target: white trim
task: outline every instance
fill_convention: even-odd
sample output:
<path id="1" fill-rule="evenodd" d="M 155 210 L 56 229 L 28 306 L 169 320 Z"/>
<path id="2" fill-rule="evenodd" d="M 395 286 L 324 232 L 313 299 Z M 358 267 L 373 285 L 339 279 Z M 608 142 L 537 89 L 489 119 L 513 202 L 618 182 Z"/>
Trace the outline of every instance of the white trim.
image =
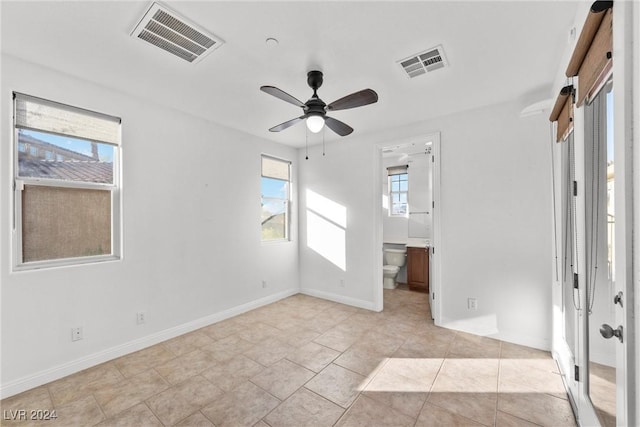
<path id="1" fill-rule="evenodd" d="M 429 285 L 429 292 L 431 311 L 435 325 L 441 325 L 442 319 L 442 276 L 442 254 L 441 205 L 441 135 L 439 131 L 434 134 L 432 145 L 432 155 L 434 156 L 433 173 L 432 195 L 434 204 L 432 211 L 433 216 L 432 225 L 432 239 L 430 253 L 430 273 L 432 281 Z M 441 296 L 437 299 L 435 295 Z M 433 249 L 435 247 L 435 254 Z"/>
<path id="2" fill-rule="evenodd" d="M 262 196 L 262 178 L 279 180 L 287 183 L 287 199 L 283 199 L 271 197 L 267 197 L 266 199 L 286 201 L 285 237 L 281 239 L 274 239 L 264 240 L 262 237 L 262 223 L 261 226 L 261 232 L 260 239 L 261 245 L 267 245 L 284 243 L 288 243 L 293 241 L 291 236 L 292 232 L 292 218 L 293 214 L 292 210 L 293 198 L 293 162 L 284 158 L 278 157 L 261 152 L 260 157 L 260 199 L 261 203 L 266 198 Z M 288 164 L 288 180 L 266 176 L 262 174 L 263 160 L 265 157 Z"/>
<path id="3" fill-rule="evenodd" d="M 623 306 L 615 309 L 615 325 L 624 325 L 624 339 L 622 344 L 616 342 L 616 424 L 621 425 L 638 425 L 640 408 L 633 404 L 639 390 L 636 380 L 638 360 L 638 354 L 634 354 L 634 346 L 638 339 L 638 332 L 635 328 L 634 321 L 637 316 L 636 309 L 640 295 L 634 292 L 634 274 L 637 274 L 638 263 L 637 248 L 634 244 L 632 234 L 638 225 L 634 220 L 634 202 L 637 203 L 638 190 L 633 181 L 634 170 L 633 155 L 637 156 L 638 142 L 638 108 L 633 95 L 638 93 L 637 80 L 637 68 L 634 73 L 634 57 L 638 51 L 638 22 L 633 18 L 638 16 L 638 2 L 616 2 L 613 9 L 613 54 L 614 116 L 615 210 L 616 219 L 615 232 L 615 248 L 616 280 L 614 292 L 623 291 Z"/>
<path id="4" fill-rule="evenodd" d="M 629 398 L 629 404 L 633 411 L 634 420 L 628 422 L 640 422 L 640 370 L 638 366 L 640 359 L 640 264 L 639 256 L 640 246 L 640 200 L 638 196 L 640 189 L 640 54 L 638 50 L 640 43 L 640 3 L 626 4 L 627 14 L 628 35 L 631 47 L 635 45 L 635 49 L 629 49 L 630 55 L 625 72 L 630 74 L 627 90 L 630 95 L 625 108 L 629 108 L 629 114 L 631 129 L 627 143 L 632 153 L 631 166 L 631 174 L 629 184 L 631 193 L 637 195 L 630 201 L 632 214 L 629 220 L 633 236 L 630 236 L 632 249 L 630 256 L 632 265 L 628 266 L 630 273 L 628 290 L 633 292 L 634 298 L 629 303 L 635 314 L 635 325 L 632 321 L 626 326 L 634 326 L 635 349 L 635 361 L 629 361 L 628 366 L 634 369 L 627 372 L 628 378 L 635 378 L 635 382 Z M 627 344 L 631 352 L 634 347 L 634 343 Z"/>
<path id="5" fill-rule="evenodd" d="M 365 309 L 375 311 L 381 311 L 376 308 L 376 302 L 367 301 L 349 297 L 343 295 L 307 288 L 300 289 L 300 293 L 306 295 L 340 303 L 347 305 Z M 382 277 L 382 274 L 379 276 Z"/>
<path id="6" fill-rule="evenodd" d="M 374 227 L 373 233 L 374 235 L 374 243 L 372 247 L 373 271 L 373 282 L 373 306 L 375 311 L 382 311 L 384 307 L 383 267 L 384 263 L 383 256 L 383 210 L 382 206 L 383 186 L 381 179 L 373 178 L 373 204 L 371 208 L 373 213 Z M 389 143 L 379 143 L 374 146 L 374 175 L 376 178 L 382 169 L 382 149 Z"/>
<path id="7" fill-rule="evenodd" d="M 134 340 L 54 367 L 9 382 L 0 386 L 0 399 L 6 398 L 97 365 L 151 346 L 167 340 L 218 322 L 243 313 L 280 300 L 298 293 L 298 289 L 290 289 L 207 316 L 143 337 Z"/>
<path id="8" fill-rule="evenodd" d="M 374 153 L 375 171 L 382 171 L 382 149 L 391 145 L 395 145 L 418 140 L 422 141 L 427 140 L 432 142 L 432 154 L 434 158 L 432 195 L 434 204 L 433 213 L 431 248 L 436 247 L 435 255 L 430 255 L 430 272 L 431 280 L 429 286 L 431 311 L 436 325 L 441 326 L 441 309 L 442 303 L 440 298 L 433 299 L 433 294 L 442 295 L 441 288 L 441 231 L 440 226 L 441 204 L 441 185 L 440 181 L 441 157 L 440 145 L 441 135 L 438 130 L 398 141 L 388 141 L 377 143 L 374 147 Z M 383 263 L 382 251 L 383 247 L 383 216 L 381 204 L 381 199 L 383 192 L 381 179 L 374 179 L 374 200 L 373 207 L 374 227 L 373 264 L 374 268 L 379 274 L 374 274 L 374 299 L 373 304 L 376 311 L 381 311 L 383 307 L 383 277 L 382 273 Z"/>

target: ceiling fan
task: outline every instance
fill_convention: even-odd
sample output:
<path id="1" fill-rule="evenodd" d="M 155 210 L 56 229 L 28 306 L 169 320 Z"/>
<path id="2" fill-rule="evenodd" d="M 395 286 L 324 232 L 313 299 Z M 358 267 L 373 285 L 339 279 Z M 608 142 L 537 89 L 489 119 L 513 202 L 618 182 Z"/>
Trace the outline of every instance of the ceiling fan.
<path id="1" fill-rule="evenodd" d="M 272 132 L 279 132 L 292 126 L 297 123 L 306 119 L 306 123 L 309 130 L 314 133 L 319 132 L 325 124 L 333 131 L 341 136 L 349 135 L 354 129 L 342 122 L 326 115 L 327 111 L 336 111 L 354 108 L 374 103 L 378 101 L 378 96 L 376 92 L 371 89 L 365 89 L 351 94 L 337 100 L 327 105 L 317 96 L 317 89 L 323 84 L 323 73 L 320 71 L 310 71 L 307 75 L 307 83 L 313 90 L 313 95 L 305 104 L 294 97 L 283 91 L 273 86 L 262 86 L 260 90 L 287 102 L 302 108 L 304 113 L 303 115 L 280 124 L 269 129 Z"/>

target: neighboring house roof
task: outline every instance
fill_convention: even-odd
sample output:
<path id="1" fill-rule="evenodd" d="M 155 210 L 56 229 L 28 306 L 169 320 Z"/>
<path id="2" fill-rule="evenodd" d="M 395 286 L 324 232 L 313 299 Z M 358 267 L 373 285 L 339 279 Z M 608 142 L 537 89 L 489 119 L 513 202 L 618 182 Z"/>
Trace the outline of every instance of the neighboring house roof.
<path id="1" fill-rule="evenodd" d="M 98 161 L 79 161 L 75 160 L 61 161 L 38 159 L 19 159 L 19 175 L 25 177 L 56 179 L 62 180 L 101 183 L 113 183 L 113 163 L 102 162 Z"/>

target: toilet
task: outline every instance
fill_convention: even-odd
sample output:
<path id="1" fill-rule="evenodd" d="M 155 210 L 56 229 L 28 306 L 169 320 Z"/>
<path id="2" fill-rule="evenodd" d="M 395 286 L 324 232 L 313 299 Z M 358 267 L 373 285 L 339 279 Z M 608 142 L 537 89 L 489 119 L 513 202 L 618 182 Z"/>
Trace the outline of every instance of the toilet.
<path id="1" fill-rule="evenodd" d="M 383 283 L 383 287 L 387 289 L 395 289 L 397 286 L 396 281 L 396 277 L 401 267 L 404 266 L 406 258 L 406 249 L 384 249 Z"/>

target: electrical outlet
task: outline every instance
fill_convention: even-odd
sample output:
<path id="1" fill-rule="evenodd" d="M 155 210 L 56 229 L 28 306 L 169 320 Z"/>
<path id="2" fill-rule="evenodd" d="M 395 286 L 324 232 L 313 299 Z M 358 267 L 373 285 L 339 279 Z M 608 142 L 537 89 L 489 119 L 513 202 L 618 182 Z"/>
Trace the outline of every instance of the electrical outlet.
<path id="1" fill-rule="evenodd" d="M 473 298 L 468 298 L 468 309 L 471 310 L 477 310 L 477 299 Z"/>
<path id="2" fill-rule="evenodd" d="M 266 280 L 262 280 L 262 288 L 266 288 L 267 286 L 267 282 Z"/>
<path id="3" fill-rule="evenodd" d="M 137 312 L 136 319 L 138 325 L 143 324 L 146 322 L 146 313 L 144 312 Z"/>
<path id="4" fill-rule="evenodd" d="M 77 327 L 75 328 L 71 328 L 71 337 L 72 341 L 76 341 L 84 339 L 83 338 L 83 332 L 82 327 Z"/>
<path id="5" fill-rule="evenodd" d="M 345 285 L 345 280 L 346 279 L 342 278 L 340 280 L 340 287 L 343 287 L 344 289 Z"/>

